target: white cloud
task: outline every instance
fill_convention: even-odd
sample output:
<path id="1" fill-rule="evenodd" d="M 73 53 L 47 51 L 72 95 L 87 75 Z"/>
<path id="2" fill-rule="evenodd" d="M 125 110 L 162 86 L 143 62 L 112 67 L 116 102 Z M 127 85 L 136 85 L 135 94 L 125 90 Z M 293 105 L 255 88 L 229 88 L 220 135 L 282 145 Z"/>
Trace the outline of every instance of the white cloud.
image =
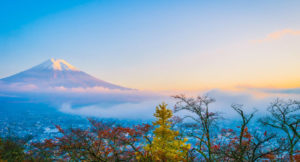
<path id="1" fill-rule="evenodd" d="M 173 110 L 176 100 L 175 100 L 169 96 L 161 96 L 161 98 L 153 100 L 148 100 L 141 102 L 135 102 L 127 103 L 115 104 L 111 106 L 102 106 L 99 104 L 95 104 L 88 106 L 77 107 L 77 106 L 69 104 L 64 104 L 58 109 L 62 112 L 72 114 L 104 118 L 131 119 L 136 119 L 149 120 L 154 119 L 153 114 L 155 111 L 155 107 L 164 101 L 168 104 L 168 108 Z M 278 94 L 268 93 L 270 95 L 258 96 L 252 91 L 247 91 L 247 90 L 235 92 L 234 91 L 214 90 L 203 92 L 199 92 L 198 95 L 205 94 L 216 99 L 216 102 L 210 105 L 210 111 L 215 112 L 219 112 L 226 119 L 231 119 L 239 116 L 236 113 L 231 107 L 232 104 L 243 104 L 245 112 L 249 113 L 254 111 L 254 109 L 258 109 L 258 114 L 262 115 L 266 115 L 266 109 L 270 103 L 277 97 L 285 98 L 286 99 L 292 97 L 295 99 L 300 99 L 300 95 L 296 96 L 290 96 Z M 174 114 L 177 116 L 181 116 L 182 117 L 190 113 L 182 111 Z M 181 92 L 176 91 L 176 95 Z M 196 92 L 192 95 L 195 96 Z"/>
<path id="2" fill-rule="evenodd" d="M 127 119 L 131 119 L 146 120 L 153 119 L 153 114 L 155 111 L 155 107 L 162 101 L 158 100 L 154 100 L 156 101 L 149 101 L 137 103 L 127 103 L 119 104 L 111 106 L 106 106 L 108 107 L 97 105 L 85 106 L 78 108 L 74 108 L 69 104 L 63 104 L 59 109 L 61 112 L 85 116 L 95 117 L 108 118 Z"/>

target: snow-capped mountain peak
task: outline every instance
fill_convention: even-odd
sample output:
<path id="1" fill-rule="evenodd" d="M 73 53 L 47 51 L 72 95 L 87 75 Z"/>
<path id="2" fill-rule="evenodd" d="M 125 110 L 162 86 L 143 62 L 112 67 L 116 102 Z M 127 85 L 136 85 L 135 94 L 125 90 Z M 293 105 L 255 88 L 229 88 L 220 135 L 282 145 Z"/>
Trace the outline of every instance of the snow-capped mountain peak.
<path id="1" fill-rule="evenodd" d="M 57 59 L 51 58 L 53 59 L 50 59 L 35 67 L 36 69 L 47 70 L 45 69 L 49 70 L 66 71 L 80 71 L 75 67 L 73 66 L 64 60 L 62 59 Z"/>
<path id="2" fill-rule="evenodd" d="M 6 84 L 22 84 L 33 85 L 44 88 L 51 87 L 77 88 L 85 88 L 102 87 L 108 89 L 130 90 L 130 88 L 120 86 L 98 79 L 76 68 L 64 60 L 60 59 L 50 59 L 30 69 L 21 72 L 6 78 L 0 79 L 0 81 Z"/>

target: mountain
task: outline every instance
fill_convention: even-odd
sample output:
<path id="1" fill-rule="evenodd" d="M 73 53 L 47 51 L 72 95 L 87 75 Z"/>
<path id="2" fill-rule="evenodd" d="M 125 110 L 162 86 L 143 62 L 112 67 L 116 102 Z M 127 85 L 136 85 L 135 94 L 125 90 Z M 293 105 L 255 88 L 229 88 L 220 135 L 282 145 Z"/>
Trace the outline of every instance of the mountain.
<path id="1" fill-rule="evenodd" d="M 16 74 L 6 78 L 0 79 L 1 82 L 5 84 L 24 84 L 33 85 L 42 88 L 56 87 L 73 88 L 84 88 L 101 87 L 109 89 L 130 90 L 130 88 L 128 88 L 113 84 L 96 78 L 82 71 L 81 71 L 64 60 L 60 59 L 50 59 L 40 64 L 25 71 Z"/>

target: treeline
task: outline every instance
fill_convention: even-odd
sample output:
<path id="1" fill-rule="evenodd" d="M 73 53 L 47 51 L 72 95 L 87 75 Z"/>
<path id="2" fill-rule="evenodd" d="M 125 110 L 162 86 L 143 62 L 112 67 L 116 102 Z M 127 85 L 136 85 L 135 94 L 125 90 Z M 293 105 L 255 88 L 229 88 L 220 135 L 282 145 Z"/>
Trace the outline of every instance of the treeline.
<path id="1" fill-rule="evenodd" d="M 56 127 L 62 135 L 53 139 L 47 139 L 42 142 L 29 142 L 25 140 L 6 138 L 0 139 L 0 160 L 15 161 L 164 161 L 235 161 L 241 162 L 246 161 L 300 161 L 299 141 L 300 125 L 300 102 L 293 100 L 283 100 L 277 99 L 270 104 L 267 115 L 257 121 L 262 129 L 258 130 L 250 130 L 250 123 L 254 118 L 256 111 L 248 114 L 244 111 L 242 105 L 231 105 L 232 109 L 240 116 L 240 125 L 232 125 L 230 129 L 219 128 L 217 123 L 222 120 L 222 116 L 218 113 L 210 111 L 209 105 L 216 100 L 206 96 L 199 96 L 195 98 L 188 98 L 183 95 L 173 96 L 178 101 L 175 106 L 173 111 L 167 108 L 167 104 L 163 103 L 156 107 L 155 120 L 152 124 L 143 124 L 130 127 L 124 127 L 111 122 L 97 121 L 89 118 L 91 127 L 87 129 L 63 129 L 59 126 Z M 173 112 L 188 111 L 191 115 L 184 118 L 174 117 Z M 184 122 L 185 118 L 190 118 L 194 122 Z M 260 131 L 262 130 L 274 130 L 272 131 Z"/>

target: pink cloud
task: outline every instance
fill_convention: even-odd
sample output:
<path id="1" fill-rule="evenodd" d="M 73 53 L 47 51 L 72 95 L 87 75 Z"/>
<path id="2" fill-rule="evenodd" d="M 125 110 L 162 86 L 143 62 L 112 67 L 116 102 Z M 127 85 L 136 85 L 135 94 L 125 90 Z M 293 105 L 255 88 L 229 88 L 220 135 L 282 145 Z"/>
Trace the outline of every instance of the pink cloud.
<path id="1" fill-rule="evenodd" d="M 282 29 L 284 30 L 278 30 L 280 31 L 273 32 L 269 34 L 264 38 L 263 39 L 253 40 L 254 43 L 259 43 L 266 42 L 274 40 L 278 40 L 285 36 L 290 35 L 296 36 L 300 35 L 300 30 L 286 29 Z"/>
<path id="2" fill-rule="evenodd" d="M 61 86 L 60 86 L 58 87 L 52 87 L 47 89 L 47 91 L 53 91 L 66 92 L 83 93 L 135 93 L 138 91 L 136 90 L 125 90 L 115 89 L 111 89 L 103 87 L 98 86 L 92 87 L 86 87 L 88 88 L 80 87 L 69 88 Z"/>
<path id="3" fill-rule="evenodd" d="M 77 95 L 98 95 L 119 96 L 123 96 L 121 97 L 130 96 L 142 96 L 146 97 L 147 96 L 151 98 L 156 96 L 159 94 L 149 91 L 143 91 L 131 89 L 125 90 L 115 89 L 111 89 L 103 87 L 98 86 L 92 87 L 75 87 L 71 88 L 62 86 L 52 87 L 41 87 L 33 84 L 19 83 L 7 84 L 0 82 L 0 92 L 32 92 L 37 93 L 35 92 L 42 93 L 49 93 L 51 94 L 56 93 L 62 95 L 60 94 Z"/>

